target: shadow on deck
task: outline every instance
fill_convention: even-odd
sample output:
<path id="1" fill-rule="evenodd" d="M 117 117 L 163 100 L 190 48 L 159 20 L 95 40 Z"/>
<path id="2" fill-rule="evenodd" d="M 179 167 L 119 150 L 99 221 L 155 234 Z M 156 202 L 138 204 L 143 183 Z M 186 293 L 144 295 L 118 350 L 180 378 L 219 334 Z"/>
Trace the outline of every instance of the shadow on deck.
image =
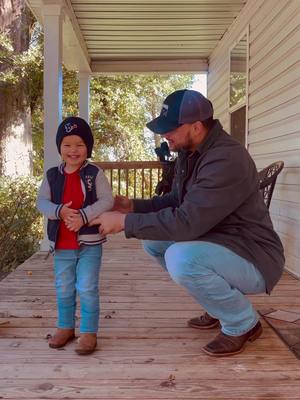
<path id="1" fill-rule="evenodd" d="M 261 338 L 248 346 L 243 353 L 229 358 L 215 359 L 203 354 L 200 348 L 216 335 L 216 330 L 200 331 L 186 327 L 186 320 L 201 313 L 200 307 L 157 266 L 143 251 L 139 242 L 135 240 L 125 240 L 122 234 L 111 238 L 105 246 L 101 279 L 101 318 L 98 351 L 89 356 L 78 356 L 74 351 L 75 342 L 60 350 L 48 348 L 46 336 L 54 330 L 56 312 L 51 257 L 45 260 L 45 253 L 37 253 L 0 282 L 0 399 L 100 399 L 104 400 L 119 399 L 141 400 L 202 399 L 261 399 L 300 399 L 300 362 L 263 320 L 264 331 Z M 286 273 L 270 297 L 265 295 L 252 297 L 254 304 L 261 309 L 272 308 L 300 312 L 300 282 Z"/>

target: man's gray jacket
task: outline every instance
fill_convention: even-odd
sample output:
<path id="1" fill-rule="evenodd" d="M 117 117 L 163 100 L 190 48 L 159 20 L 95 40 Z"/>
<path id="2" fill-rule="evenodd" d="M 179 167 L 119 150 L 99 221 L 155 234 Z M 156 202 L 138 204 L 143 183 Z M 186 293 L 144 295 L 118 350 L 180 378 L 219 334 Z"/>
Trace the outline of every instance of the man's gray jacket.
<path id="1" fill-rule="evenodd" d="M 266 291 L 270 292 L 281 276 L 284 264 L 283 248 L 280 240 L 273 227 L 268 210 L 259 191 L 259 177 L 254 162 L 245 148 L 224 131 L 219 121 L 215 120 L 214 125 L 195 153 L 180 152 L 177 161 L 172 191 L 161 197 L 156 196 L 149 200 L 134 200 L 134 212 L 127 215 L 125 221 L 125 233 L 127 238 L 134 237 L 147 240 L 176 241 L 193 241 L 197 240 L 206 241 L 222 245 L 254 264 L 262 274 L 266 283 Z"/>

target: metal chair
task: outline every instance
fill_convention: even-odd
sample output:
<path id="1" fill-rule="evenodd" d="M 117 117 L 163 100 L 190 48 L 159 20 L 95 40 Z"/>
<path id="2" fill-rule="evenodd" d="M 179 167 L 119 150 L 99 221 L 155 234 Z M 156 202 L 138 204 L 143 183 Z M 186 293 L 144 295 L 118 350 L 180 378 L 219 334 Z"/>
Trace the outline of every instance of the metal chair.
<path id="1" fill-rule="evenodd" d="M 272 196 L 277 178 L 278 174 L 280 173 L 284 166 L 284 162 L 282 161 L 278 161 L 271 164 L 260 171 L 259 171 L 258 175 L 259 175 L 260 184 L 259 188 L 263 196 L 264 201 L 268 208 L 269 208 Z"/>

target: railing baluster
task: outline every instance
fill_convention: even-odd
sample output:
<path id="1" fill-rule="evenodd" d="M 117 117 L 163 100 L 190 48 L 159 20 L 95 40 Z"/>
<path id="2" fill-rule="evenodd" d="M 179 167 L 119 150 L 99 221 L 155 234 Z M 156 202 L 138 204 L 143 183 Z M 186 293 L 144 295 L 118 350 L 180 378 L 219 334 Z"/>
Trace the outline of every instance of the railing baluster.
<path id="1" fill-rule="evenodd" d="M 121 192 L 121 183 L 120 185 L 121 179 L 121 170 L 122 169 L 118 168 L 118 193 L 120 196 Z"/>
<path id="2" fill-rule="evenodd" d="M 142 198 L 144 198 L 144 168 L 142 168 Z"/>
<path id="3" fill-rule="evenodd" d="M 126 169 L 126 197 L 128 197 L 128 185 L 129 187 L 128 183 L 129 185 L 128 179 L 129 175 L 129 171 L 130 170 Z"/>
<path id="4" fill-rule="evenodd" d="M 125 162 L 95 162 L 95 164 L 102 168 L 105 172 L 115 193 L 119 194 L 126 194 L 126 196 L 132 197 L 132 193 L 134 198 L 139 197 L 151 196 L 158 182 L 161 178 L 161 165 L 159 161 L 129 161 Z M 157 170 L 157 174 L 154 174 L 153 170 Z M 117 177 L 114 172 L 116 169 Z M 133 177 L 131 172 L 133 169 Z M 125 189 L 126 193 L 123 193 Z"/>
<path id="5" fill-rule="evenodd" d="M 149 192 L 149 196 L 152 197 L 152 168 L 150 168 L 150 182 L 149 186 L 150 186 Z"/>
<path id="6" fill-rule="evenodd" d="M 137 171 L 135 167 L 134 172 L 134 198 L 136 198 L 136 171 Z"/>

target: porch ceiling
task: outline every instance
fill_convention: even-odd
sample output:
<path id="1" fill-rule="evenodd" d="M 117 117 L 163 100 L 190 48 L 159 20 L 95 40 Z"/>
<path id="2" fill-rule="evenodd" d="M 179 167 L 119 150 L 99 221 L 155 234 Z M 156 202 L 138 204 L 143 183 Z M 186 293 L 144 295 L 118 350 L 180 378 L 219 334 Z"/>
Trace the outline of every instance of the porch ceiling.
<path id="1" fill-rule="evenodd" d="M 202 71 L 207 69 L 207 61 L 212 51 L 241 10 L 247 0 L 87 0 L 65 0 L 64 5 L 67 17 L 64 21 L 63 37 L 64 41 L 63 49 L 65 65 L 69 68 L 89 72 L 119 72 L 176 71 Z M 27 0 L 30 6 L 38 17 L 42 15 L 42 3 L 38 6 L 40 0 Z M 81 48 L 74 58 L 74 46 Z"/>

